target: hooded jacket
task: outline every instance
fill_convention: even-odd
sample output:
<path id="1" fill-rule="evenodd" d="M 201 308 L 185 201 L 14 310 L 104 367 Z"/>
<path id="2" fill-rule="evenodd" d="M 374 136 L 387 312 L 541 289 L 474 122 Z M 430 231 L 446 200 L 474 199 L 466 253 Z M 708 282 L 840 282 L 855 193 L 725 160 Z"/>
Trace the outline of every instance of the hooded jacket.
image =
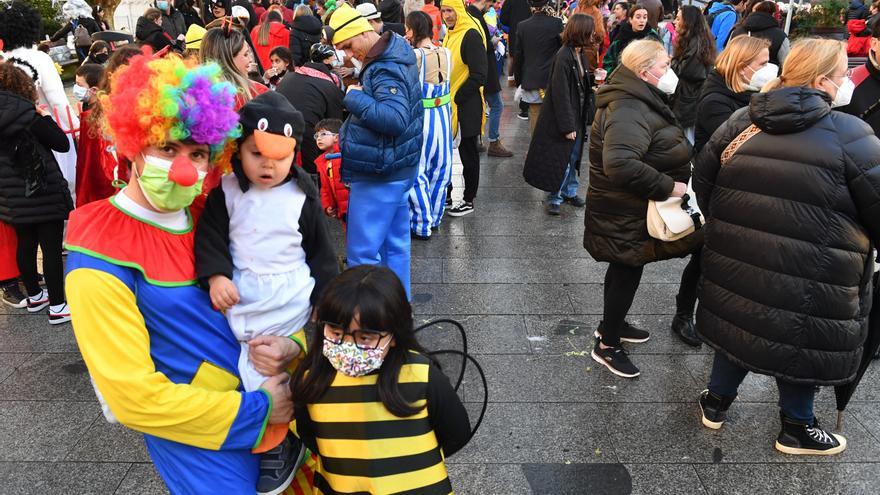
<path id="1" fill-rule="evenodd" d="M 715 134 L 695 160 L 694 189 L 706 220 L 696 331 L 711 346 L 745 369 L 801 385 L 840 385 L 854 379 L 867 333 L 867 319 L 871 304 L 872 249 L 880 238 L 880 142 L 866 123 L 853 116 L 831 110 L 829 94 L 813 88 L 791 87 L 754 95 L 748 108 L 737 111 Z M 761 130 L 743 143 L 725 165 L 719 164 L 722 151 L 751 123 Z"/>
<path id="2" fill-rule="evenodd" d="M 729 88 L 723 76 L 713 68 L 704 83 L 697 107 L 695 126 L 695 141 L 694 146 L 695 152 L 699 152 L 715 131 L 719 127 L 738 109 L 748 105 L 753 91 L 746 91 L 738 93 Z"/>
<path id="3" fill-rule="evenodd" d="M 780 28 L 775 18 L 770 14 L 763 12 L 753 12 L 746 17 L 741 24 L 731 32 L 729 39 L 743 34 L 768 40 L 771 44 L 769 49 L 770 55 L 770 62 L 776 64 L 780 68 L 789 51 L 789 41 L 787 36 L 784 31 Z"/>
<path id="4" fill-rule="evenodd" d="M 141 16 L 137 21 L 135 34 L 138 40 L 152 47 L 154 51 L 158 51 L 172 44 L 173 40 L 168 33 L 164 31 L 162 27 L 151 21 L 145 17 Z"/>
<path id="5" fill-rule="evenodd" d="M 69 142 L 66 136 L 48 116 L 39 116 L 33 103 L 17 95 L 0 90 L 0 220 L 13 225 L 41 223 L 66 219 L 73 206 L 67 182 L 64 178 L 51 150 L 65 152 L 69 150 Z M 40 184 L 36 191 L 27 196 L 29 184 Z"/>
<path id="6" fill-rule="evenodd" d="M 725 2 L 721 3 L 713 3 L 709 10 L 709 17 L 711 20 L 710 26 L 711 32 L 716 41 L 716 46 L 719 53 L 724 49 L 730 36 L 732 30 L 739 17 L 733 5 Z"/>
<path id="7" fill-rule="evenodd" d="M 862 19 L 856 19 L 847 21 L 847 28 L 849 35 L 847 42 L 847 55 L 851 57 L 867 57 L 870 47 L 871 32 L 867 27 L 866 21 Z"/>
<path id="8" fill-rule="evenodd" d="M 411 47 L 405 39 L 393 33 L 384 33 L 365 57 L 360 77 L 363 90 L 349 90 L 344 99 L 344 104 L 351 114 L 340 130 L 340 147 L 343 152 L 342 173 L 344 181 L 391 181 L 415 178 L 421 152 L 423 116 L 424 110 L 421 99 L 421 90 L 415 56 Z"/>
<path id="9" fill-rule="evenodd" d="M 646 215 L 649 200 L 667 200 L 676 182 L 688 182 L 690 174 L 691 147 L 668 104 L 668 97 L 655 87 L 639 78 L 622 64 L 598 92 L 596 113 L 592 127 L 589 147 L 590 168 L 585 219 L 584 246 L 594 259 L 639 267 L 653 261 L 684 256 L 694 251 L 702 239 L 701 230 L 675 242 L 663 242 L 650 237 L 647 230 Z"/>
<path id="10" fill-rule="evenodd" d="M 453 28 L 449 29 L 443 42 L 443 47 L 448 49 L 451 57 L 452 69 L 450 76 L 451 95 L 453 102 L 451 113 L 451 128 L 453 137 L 457 136 L 460 129 L 461 137 L 467 138 L 481 134 L 484 118 L 482 88 L 486 81 L 487 71 L 487 52 L 485 35 L 478 21 L 468 13 L 463 0 L 449 0 L 448 5 L 454 9 L 457 15 L 457 20 Z"/>
<path id="11" fill-rule="evenodd" d="M 322 25 L 322 21 L 317 17 L 309 15 L 296 17 L 293 22 L 293 27 L 290 31 L 289 42 L 290 47 L 293 57 L 293 61 L 296 66 L 301 66 L 310 61 L 309 57 L 311 45 L 320 42 Z"/>
<path id="12" fill-rule="evenodd" d="M 289 47 L 290 35 L 288 30 L 283 23 L 274 21 L 270 23 L 268 39 L 266 45 L 260 45 L 258 41 L 258 36 L 262 25 L 255 26 L 251 31 L 251 39 L 253 43 L 254 50 L 264 69 L 271 68 L 270 54 L 273 49 L 278 46 Z"/>
<path id="13" fill-rule="evenodd" d="M 679 79 L 672 101 L 672 108 L 682 127 L 687 128 L 693 127 L 696 119 L 697 113 L 696 105 L 702 88 L 712 67 L 704 64 L 699 55 L 699 40 L 693 36 L 681 55 L 673 58 L 671 62 L 671 67 Z"/>

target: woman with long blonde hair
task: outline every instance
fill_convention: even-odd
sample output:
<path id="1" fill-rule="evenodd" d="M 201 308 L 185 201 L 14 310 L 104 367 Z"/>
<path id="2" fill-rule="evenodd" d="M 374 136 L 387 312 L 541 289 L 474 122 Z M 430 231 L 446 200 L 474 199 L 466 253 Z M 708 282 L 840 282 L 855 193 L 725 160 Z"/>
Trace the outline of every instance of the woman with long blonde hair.
<path id="1" fill-rule="evenodd" d="M 709 72 L 696 106 L 695 137 L 694 148 L 698 153 L 712 135 L 737 109 L 747 106 L 752 95 L 761 89 L 764 83 L 777 76 L 778 68 L 769 62 L 769 42 L 761 37 L 740 36 L 732 39 L 718 57 L 714 68 Z"/>
<path id="2" fill-rule="evenodd" d="M 256 70 L 253 53 L 247 42 L 245 33 L 228 25 L 212 28 L 207 31 L 202 41 L 199 54 L 201 63 L 215 62 L 221 67 L 223 79 L 233 84 L 237 88 L 236 105 L 236 110 L 258 95 L 268 91 L 267 87 L 248 78 L 248 73 Z"/>
<path id="3" fill-rule="evenodd" d="M 706 222 L 696 332 L 716 351 L 708 388 L 699 397 L 703 425 L 719 430 L 743 380 L 750 371 L 776 377 L 782 426 L 774 447 L 785 454 L 834 455 L 846 449 L 846 438 L 820 428 L 813 409 L 815 387 L 849 384 L 856 375 L 866 338 L 873 269 L 873 249 L 880 239 L 880 142 L 869 127 L 856 117 L 834 110 L 848 103 L 853 92 L 844 42 L 824 39 L 804 39 L 795 43 L 785 62 L 781 76 L 764 85 L 762 92 L 752 96 L 748 109 L 739 110 L 715 132 L 695 161 L 694 188 Z"/>

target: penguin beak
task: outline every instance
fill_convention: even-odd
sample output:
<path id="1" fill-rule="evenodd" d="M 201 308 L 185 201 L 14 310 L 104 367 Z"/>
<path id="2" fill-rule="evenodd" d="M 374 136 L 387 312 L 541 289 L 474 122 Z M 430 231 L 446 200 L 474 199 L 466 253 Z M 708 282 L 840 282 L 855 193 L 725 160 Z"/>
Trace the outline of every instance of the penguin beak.
<path id="1" fill-rule="evenodd" d="M 255 143 L 260 153 L 270 159 L 277 160 L 283 159 L 293 154 L 297 143 L 295 138 L 270 133 L 265 131 L 255 130 L 254 133 Z"/>

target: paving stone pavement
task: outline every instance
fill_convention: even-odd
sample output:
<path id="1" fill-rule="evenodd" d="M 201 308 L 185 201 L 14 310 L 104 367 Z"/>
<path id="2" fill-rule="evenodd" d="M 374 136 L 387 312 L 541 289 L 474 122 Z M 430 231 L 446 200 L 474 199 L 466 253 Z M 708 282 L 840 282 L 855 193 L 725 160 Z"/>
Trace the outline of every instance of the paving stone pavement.
<path id="1" fill-rule="evenodd" d="M 669 328 L 682 261 L 671 261 L 648 266 L 629 321 L 653 332 L 649 343 L 631 346 L 633 360 L 643 371 L 639 379 L 627 381 L 613 377 L 589 359 L 592 332 L 600 318 L 604 265 L 593 261 L 581 246 L 584 211 L 563 205 L 561 217 L 549 218 L 542 210 L 542 193 L 524 184 L 520 171 L 527 144 L 527 122 L 516 119 L 506 89 L 501 138 L 517 155 L 510 159 L 484 158 L 475 214 L 456 219 L 447 218 L 430 242 L 413 242 L 413 307 L 419 322 L 450 316 L 466 325 L 469 346 L 487 374 L 490 401 L 485 421 L 471 444 L 447 461 L 456 493 L 485 495 L 544 494 L 880 494 L 880 364 L 870 369 L 848 410 L 844 432 L 849 438 L 849 450 L 835 458 L 794 458 L 777 453 L 772 446 L 778 427 L 775 386 L 767 377 L 750 375 L 722 431 L 711 431 L 701 427 L 695 398 L 705 385 L 712 358 L 705 346 L 696 350 L 675 340 Z M 0 307 L 0 494 L 53 493 L 167 493 L 149 460 L 139 434 L 103 421 L 69 325 L 51 328 L 43 316 Z M 470 367 L 460 392 L 473 416 L 477 413 L 483 387 Z M 447 325 L 425 332 L 423 340 L 429 348 L 456 347 L 458 338 Z M 821 390 L 817 410 L 826 425 L 834 421 L 833 390 Z M 455 376 L 457 362 L 446 368 Z"/>

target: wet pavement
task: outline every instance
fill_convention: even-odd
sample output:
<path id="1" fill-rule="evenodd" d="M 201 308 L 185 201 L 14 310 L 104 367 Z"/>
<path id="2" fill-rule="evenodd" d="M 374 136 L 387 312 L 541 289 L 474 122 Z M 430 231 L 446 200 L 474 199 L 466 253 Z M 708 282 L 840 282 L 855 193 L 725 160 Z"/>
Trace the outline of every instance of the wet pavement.
<path id="1" fill-rule="evenodd" d="M 869 370 L 846 413 L 844 431 L 850 446 L 842 455 L 831 458 L 788 457 L 775 451 L 772 444 L 778 431 L 777 394 L 771 378 L 752 375 L 746 380 L 723 428 L 717 432 L 701 427 L 696 399 L 706 383 L 712 358 L 706 346 L 696 350 L 677 341 L 669 329 L 683 261 L 656 263 L 647 268 L 628 321 L 653 333 L 649 342 L 627 346 L 643 376 L 634 380 L 618 379 L 590 359 L 591 335 L 601 317 L 602 283 L 606 265 L 593 261 L 582 247 L 583 211 L 564 204 L 560 218 L 544 214 L 542 193 L 524 184 L 521 172 L 529 124 L 516 118 L 506 89 L 501 140 L 517 154 L 511 159 L 484 158 L 475 213 L 462 218 L 447 218 L 429 242 L 413 241 L 413 300 L 418 322 L 451 317 L 466 326 L 468 350 L 476 356 L 488 379 L 489 403 L 485 420 L 471 443 L 447 461 L 455 492 L 462 494 L 875 494 L 880 493 L 880 362 Z M 69 325 L 51 328 L 44 317 L 0 306 L 0 493 L 166 493 L 137 434 L 103 420 Z M 461 349 L 462 343 L 449 323 L 420 333 L 428 349 Z M 471 365 L 459 391 L 475 419 L 480 407 L 484 387 Z M 825 425 L 834 425 L 834 390 L 823 389 L 817 399 L 817 414 Z M 443 356 L 446 371 L 456 379 L 460 365 L 453 357 Z"/>

